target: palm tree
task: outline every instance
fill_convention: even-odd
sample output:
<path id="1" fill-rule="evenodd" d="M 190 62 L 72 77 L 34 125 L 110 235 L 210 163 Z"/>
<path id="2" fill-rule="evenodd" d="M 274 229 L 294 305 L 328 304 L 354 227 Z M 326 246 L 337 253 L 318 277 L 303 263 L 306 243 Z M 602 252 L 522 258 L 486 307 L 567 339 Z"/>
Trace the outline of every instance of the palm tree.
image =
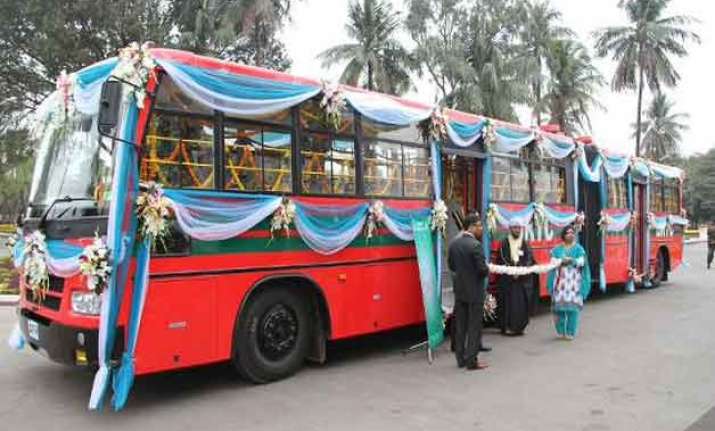
<path id="1" fill-rule="evenodd" d="M 666 95 L 658 92 L 651 102 L 647 110 L 644 112 L 645 120 L 641 125 L 640 131 L 643 137 L 642 144 L 644 154 L 649 158 L 656 161 L 664 161 L 679 154 L 679 143 L 682 137 L 681 132 L 688 130 L 690 128 L 682 122 L 690 116 L 685 113 L 676 113 L 672 112 L 675 102 L 668 99 Z M 637 125 L 633 125 L 635 130 L 634 135 L 638 132 Z"/>
<path id="2" fill-rule="evenodd" d="M 362 2 L 352 1 L 349 7 L 349 21 L 346 27 L 348 34 L 355 42 L 333 46 L 318 55 L 324 68 L 340 62 L 348 61 L 340 77 L 340 82 L 355 86 L 361 85 L 370 89 L 399 95 L 409 90 L 411 83 L 409 72 L 414 68 L 414 62 L 409 54 L 395 38 L 401 24 L 398 12 L 393 11 L 391 3 L 383 0 L 363 0 Z"/>
<path id="3" fill-rule="evenodd" d="M 643 89 L 646 82 L 652 91 L 659 91 L 662 83 L 671 88 L 676 85 L 681 78 L 671 61 L 671 56 L 682 57 L 688 54 L 685 45 L 689 41 L 700 42 L 699 35 L 684 28 L 697 21 L 691 17 L 682 15 L 665 17 L 665 12 L 670 0 L 622 0 L 619 4 L 625 11 L 631 24 L 624 26 L 605 27 L 595 33 L 597 55 L 601 57 L 611 54 L 613 59 L 618 63 L 612 82 L 613 90 L 638 89 L 636 129 L 636 155 L 640 155 L 641 135 L 641 118 Z"/>
<path id="4" fill-rule="evenodd" d="M 544 85 L 546 64 L 549 54 L 549 50 L 554 41 L 575 35 L 571 30 L 558 24 L 561 19 L 561 13 L 551 7 L 549 0 L 541 0 L 537 1 L 525 1 L 520 12 L 523 25 L 519 34 L 522 41 L 524 74 L 528 77 L 532 93 L 533 114 L 536 120 L 537 124 L 541 124 L 542 114 L 547 108 L 542 97 Z"/>
<path id="5" fill-rule="evenodd" d="M 482 0 L 474 4 L 468 24 L 464 30 L 467 40 L 467 61 L 474 70 L 472 81 L 467 83 L 462 91 L 471 93 L 470 97 L 464 99 L 476 101 L 477 106 L 459 106 L 457 108 L 478 112 L 486 116 L 512 121 L 518 120 L 514 105 L 528 102 L 528 86 L 524 75 L 520 73 L 519 65 L 521 61 L 516 40 L 519 26 L 518 0 Z"/>
<path id="6" fill-rule="evenodd" d="M 589 110 L 593 107 L 603 109 L 602 105 L 597 101 L 594 95 L 598 88 L 605 84 L 604 78 L 593 64 L 587 50 L 581 43 L 567 40 L 561 40 L 552 43 L 547 60 L 547 65 L 551 78 L 548 91 L 544 98 L 545 103 L 550 111 L 550 122 L 559 125 L 562 131 L 573 134 L 579 131 L 584 132 L 591 128 Z"/>

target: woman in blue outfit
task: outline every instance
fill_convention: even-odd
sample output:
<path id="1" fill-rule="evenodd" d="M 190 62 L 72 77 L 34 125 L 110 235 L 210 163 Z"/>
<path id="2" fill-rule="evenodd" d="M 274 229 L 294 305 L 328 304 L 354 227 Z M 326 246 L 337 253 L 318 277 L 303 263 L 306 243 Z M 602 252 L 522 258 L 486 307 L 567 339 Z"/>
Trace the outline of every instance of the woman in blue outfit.
<path id="1" fill-rule="evenodd" d="M 563 229 L 561 236 L 563 243 L 552 250 L 551 258 L 560 260 L 560 265 L 549 273 L 548 282 L 548 288 L 551 296 L 556 330 L 558 336 L 572 341 L 578 332 L 580 313 L 589 294 L 591 286 L 591 276 L 586 254 L 584 248 L 576 242 L 576 235 L 575 228 L 571 225 Z"/>

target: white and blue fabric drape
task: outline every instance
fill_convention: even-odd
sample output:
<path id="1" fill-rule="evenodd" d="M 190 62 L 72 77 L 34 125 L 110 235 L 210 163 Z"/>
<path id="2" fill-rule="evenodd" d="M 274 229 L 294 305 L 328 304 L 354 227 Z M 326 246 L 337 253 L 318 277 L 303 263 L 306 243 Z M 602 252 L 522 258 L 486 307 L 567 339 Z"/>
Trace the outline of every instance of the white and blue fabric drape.
<path id="1" fill-rule="evenodd" d="M 447 121 L 447 132 L 451 142 L 456 146 L 465 148 L 470 146 L 477 142 L 482 135 L 484 127 L 486 126 L 487 120 L 482 120 L 474 124 L 469 124 L 457 121 Z"/>
<path id="2" fill-rule="evenodd" d="M 257 116 L 271 114 L 287 109 L 313 97 L 320 93 L 321 87 L 292 83 L 279 82 L 258 78 L 250 77 L 214 70 L 210 70 L 168 60 L 158 59 L 157 62 L 187 96 L 212 109 L 221 111 L 228 114 L 240 116 Z"/>
<path id="3" fill-rule="evenodd" d="M 628 248 L 629 258 L 629 263 L 631 268 L 635 268 L 635 234 L 637 227 L 635 224 L 637 221 L 635 223 L 631 223 L 629 230 Z M 632 215 L 635 209 L 634 202 L 633 176 L 632 172 L 627 172 L 627 192 L 628 208 Z M 635 293 L 635 284 L 633 278 L 629 278 L 625 286 L 628 293 Z"/>
<path id="4" fill-rule="evenodd" d="M 93 410 L 101 409 L 109 386 L 111 369 L 110 361 L 117 330 L 117 320 L 128 276 L 128 270 L 136 232 L 137 220 L 133 209 L 138 187 L 138 157 L 135 146 L 131 143 L 134 141 L 138 117 L 138 110 L 135 103 L 129 103 L 121 131 L 122 140 L 115 143 L 116 158 L 112 183 L 113 187 L 108 224 L 107 244 L 112 256 L 112 271 L 108 286 L 102 294 L 98 341 L 98 361 L 99 369 L 95 376 L 89 403 L 89 408 Z"/>
<path id="5" fill-rule="evenodd" d="M 363 230 L 369 206 L 365 203 L 345 207 L 337 206 L 327 206 L 307 205 L 297 201 L 295 222 L 296 228 L 304 242 L 314 251 L 320 254 L 327 255 L 334 254 L 342 250 L 352 243 Z"/>

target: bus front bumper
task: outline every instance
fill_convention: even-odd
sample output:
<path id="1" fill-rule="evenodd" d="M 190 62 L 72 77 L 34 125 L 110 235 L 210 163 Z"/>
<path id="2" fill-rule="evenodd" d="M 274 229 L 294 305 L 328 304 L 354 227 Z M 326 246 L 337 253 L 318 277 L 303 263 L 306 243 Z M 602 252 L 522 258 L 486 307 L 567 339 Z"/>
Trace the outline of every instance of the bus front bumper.
<path id="1" fill-rule="evenodd" d="M 53 361 L 64 364 L 84 367 L 97 365 L 98 347 L 98 330 L 72 327 L 58 323 L 26 309 L 19 309 L 18 314 L 19 325 L 27 344 L 34 350 L 43 354 Z M 119 358 L 123 349 L 123 329 L 118 327 L 112 358 L 115 359 Z"/>

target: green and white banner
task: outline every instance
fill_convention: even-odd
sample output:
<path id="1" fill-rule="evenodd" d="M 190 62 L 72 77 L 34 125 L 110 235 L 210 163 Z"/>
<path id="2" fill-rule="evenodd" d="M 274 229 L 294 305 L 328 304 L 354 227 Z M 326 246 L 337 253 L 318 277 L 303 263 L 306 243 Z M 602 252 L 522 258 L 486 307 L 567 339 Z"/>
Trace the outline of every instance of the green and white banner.
<path id="1" fill-rule="evenodd" d="M 438 275 L 436 261 L 437 255 L 433 243 L 433 234 L 430 225 L 429 219 L 413 220 L 412 224 L 419 269 L 422 295 L 425 314 L 429 348 L 434 350 L 441 344 L 444 338 L 444 326 L 441 303 L 441 290 L 439 287 L 439 281 L 440 273 Z"/>

